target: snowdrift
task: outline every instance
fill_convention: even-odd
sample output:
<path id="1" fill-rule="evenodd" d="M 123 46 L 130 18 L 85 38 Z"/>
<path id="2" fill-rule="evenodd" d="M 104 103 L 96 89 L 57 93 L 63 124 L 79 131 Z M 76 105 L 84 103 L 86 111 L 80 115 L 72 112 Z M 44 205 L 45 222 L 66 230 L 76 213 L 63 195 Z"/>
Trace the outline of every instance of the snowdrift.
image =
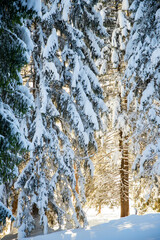
<path id="1" fill-rule="evenodd" d="M 147 214 L 142 216 L 134 215 L 116 220 L 113 220 L 108 223 L 98 225 L 90 228 L 82 229 L 76 229 L 72 230 L 60 231 L 50 234 L 41 236 L 43 235 L 29 238 L 25 238 L 24 240 L 160 240 L 160 214 Z"/>

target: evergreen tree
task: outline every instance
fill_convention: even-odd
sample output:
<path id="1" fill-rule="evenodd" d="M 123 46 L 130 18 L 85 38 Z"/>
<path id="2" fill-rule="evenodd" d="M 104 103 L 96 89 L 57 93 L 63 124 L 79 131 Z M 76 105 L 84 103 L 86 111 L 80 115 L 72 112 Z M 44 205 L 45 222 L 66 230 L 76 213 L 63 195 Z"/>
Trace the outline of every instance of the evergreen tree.
<path id="1" fill-rule="evenodd" d="M 8 197 L 7 199 L 8 195 L 6 189 L 5 184 L 1 184 L 0 187 L 0 233 L 3 232 L 3 229 L 6 224 L 6 218 L 11 219 L 11 221 L 14 221 L 15 219 L 10 209 L 9 209 L 5 206 L 8 206 L 7 201 L 8 203 Z M 1 233 L 0 235 L 1 237 Z"/>
<path id="2" fill-rule="evenodd" d="M 94 5 L 97 1 L 71 1 L 51 1 L 42 3 L 42 16 L 32 24 L 32 34 L 35 45 L 32 58 L 33 72 L 33 92 L 35 100 L 35 111 L 33 112 L 29 121 L 30 129 L 29 135 L 32 142 L 32 150 L 30 154 L 30 160 L 19 177 L 15 185 L 16 189 L 20 189 L 17 219 L 17 225 L 19 228 L 19 238 L 28 233 L 34 228 L 34 211 L 37 214 L 44 233 L 47 233 L 48 222 L 48 218 L 52 227 L 55 225 L 55 215 L 60 228 L 66 226 L 69 221 L 72 225 L 79 228 L 80 224 L 86 225 L 86 218 L 82 206 L 85 201 L 84 184 L 85 178 L 83 174 L 85 167 L 89 166 L 92 172 L 92 164 L 88 154 L 88 148 L 91 146 L 97 147 L 94 137 L 94 132 L 102 128 L 101 115 L 108 110 L 103 102 L 102 91 L 96 75 L 98 71 L 93 60 L 97 57 L 103 44 L 99 36 L 104 36 L 106 33 L 103 27 L 100 15 L 94 9 Z M 87 20 L 88 25 L 84 29 L 84 24 Z M 87 44 L 88 40 L 91 46 L 90 48 Z"/>
<path id="3" fill-rule="evenodd" d="M 160 3 L 151 0 L 149 1 L 133 1 L 131 7 L 133 22 L 134 22 L 126 52 L 126 59 L 128 62 L 127 68 L 125 73 L 124 82 L 128 96 L 128 109 L 135 101 L 135 111 L 130 114 L 130 121 L 133 131 L 133 144 L 136 157 L 132 168 L 137 172 L 137 177 L 146 177 L 151 188 L 159 183 L 159 165 L 160 167 L 159 158 L 159 93 L 159 26 L 160 20 L 159 13 Z"/>
<path id="4" fill-rule="evenodd" d="M 130 129 L 128 124 L 127 107 L 127 101 L 126 97 L 123 93 L 123 86 L 120 81 L 123 75 L 125 66 L 124 61 L 124 55 L 129 34 L 131 27 L 128 18 L 129 2 L 125 0 L 121 2 L 117 3 L 116 7 L 117 13 L 117 19 L 116 26 L 113 31 L 112 34 L 111 47 L 112 45 L 111 61 L 114 67 L 117 71 L 117 78 L 115 83 L 114 83 L 117 88 L 116 94 L 113 99 L 111 99 L 110 103 L 110 107 L 112 114 L 112 128 L 116 129 L 118 132 L 117 138 L 119 139 L 119 153 L 117 154 L 120 159 L 119 163 L 120 175 L 120 187 L 119 191 L 120 195 L 121 217 L 129 216 L 129 137 Z"/>
<path id="5" fill-rule="evenodd" d="M 103 142 L 101 149 L 101 151 L 95 159 L 95 169 L 96 175 L 94 181 L 94 187 L 93 194 L 88 198 L 93 200 L 93 195 L 96 199 L 96 205 L 108 203 L 111 205 L 121 205 L 121 217 L 129 215 L 129 168 L 130 164 L 129 160 L 131 156 L 129 156 L 129 144 L 128 137 L 130 129 L 128 124 L 127 107 L 127 102 L 122 90 L 123 90 L 121 82 L 125 69 L 124 56 L 125 50 L 131 27 L 128 17 L 129 2 L 124 0 L 122 1 L 114 1 L 102 3 L 99 7 L 101 7 L 101 11 L 104 17 L 105 26 L 110 34 L 109 39 L 105 39 L 106 45 L 102 53 L 101 59 L 97 61 L 98 66 L 100 62 L 100 68 L 103 69 L 103 63 L 107 66 L 106 72 L 102 70 L 101 73 L 100 80 L 105 91 L 105 100 L 110 112 L 106 128 L 107 132 L 100 134 L 101 141 Z M 111 174 L 112 176 L 112 181 L 113 185 L 111 191 L 110 184 Z M 105 174 L 105 177 L 103 177 L 105 184 L 101 184 L 102 178 Z"/>
<path id="6" fill-rule="evenodd" d="M 28 150 L 30 145 L 24 134 L 22 129 L 26 126 L 21 125 L 24 115 L 33 105 L 33 100 L 31 95 L 26 87 L 22 86 L 23 81 L 20 72 L 22 67 L 29 61 L 32 45 L 29 32 L 24 25 L 25 19 L 30 18 L 35 14 L 34 2 L 16 0 L 18 1 L 4 1 L 2 0 L 0 4 L 0 183 L 9 183 L 10 180 L 18 174 L 17 166 L 23 159 L 23 154 Z M 6 217 L 12 216 L 11 211 L 6 208 L 3 202 L 0 202 L 0 223 L 5 223 Z"/>
<path id="7" fill-rule="evenodd" d="M 120 160 L 119 145 L 117 139 L 118 132 L 109 130 L 108 133 L 101 133 L 96 135 L 98 135 L 96 139 L 98 144 L 98 152 L 92 159 L 95 168 L 93 177 L 88 176 L 87 181 L 86 188 L 87 206 L 94 207 L 98 210 L 98 213 L 102 213 L 101 212 L 102 207 L 107 206 L 111 208 L 117 206 L 115 207 L 119 207 L 120 203 L 120 176 L 119 172 L 120 164 Z"/>
<path id="8" fill-rule="evenodd" d="M 137 178 L 130 188 L 131 191 L 133 186 L 132 196 L 137 199 L 137 194 L 134 192 L 140 192 L 140 198 L 139 202 L 145 206 L 158 203 L 159 186 L 159 162 L 158 158 L 159 152 L 159 140 L 158 136 L 159 132 L 159 118 L 158 113 L 159 109 L 158 74 L 158 65 L 159 58 L 158 51 L 159 43 L 158 39 L 159 33 L 158 28 L 159 22 L 158 18 L 159 4 L 152 1 L 134 1 L 130 9 L 127 1 L 122 1 L 122 9 L 117 0 L 117 27 L 113 31 L 111 45 L 112 43 L 112 55 L 111 59 L 113 63 L 113 67 L 118 69 L 117 76 L 117 83 L 114 87 L 114 97 L 112 96 L 110 102 L 111 110 L 113 114 L 113 126 L 121 131 L 117 138 L 120 142 L 120 150 L 124 163 L 121 168 L 127 168 L 121 171 L 121 179 L 124 179 L 122 192 L 126 193 L 129 190 L 128 185 L 129 179 L 124 178 L 124 172 L 127 176 L 128 169 L 136 154 L 137 157 L 133 165 L 133 170 L 136 170 L 137 174 L 136 178 L 139 177 L 147 179 L 139 181 Z M 121 85 L 121 80 L 125 66 L 123 59 L 128 39 L 129 37 L 129 41 L 127 48 L 125 60 L 128 61 L 128 65 L 124 78 Z M 109 84 L 103 83 L 108 94 L 110 97 L 111 91 L 111 80 Z M 102 76 L 101 79 L 110 78 L 111 70 L 112 72 L 108 61 L 108 71 L 107 75 Z M 129 21 L 134 25 L 130 36 L 129 33 L 130 29 L 131 29 Z M 133 140 L 133 145 L 131 146 L 131 139 L 130 134 L 132 134 Z M 95 185 L 100 186 L 97 183 L 98 177 L 95 181 Z M 137 200 L 136 207 L 140 206 Z M 128 10 L 132 13 L 129 17 Z M 97 166 L 95 170 L 100 172 Z M 142 207 L 138 207 L 142 211 L 143 211 Z M 108 95 L 105 99 L 109 100 Z M 118 90 L 115 87 L 119 85 Z M 109 16 L 113 16 L 109 12 Z M 152 199 L 148 199 L 150 195 Z M 102 198 L 101 193 L 99 198 Z M 133 146 L 134 151 L 131 150 Z M 127 200 L 126 196 L 123 197 Z M 110 46 L 108 48 L 110 52 Z M 102 171 L 100 175 L 103 175 Z"/>

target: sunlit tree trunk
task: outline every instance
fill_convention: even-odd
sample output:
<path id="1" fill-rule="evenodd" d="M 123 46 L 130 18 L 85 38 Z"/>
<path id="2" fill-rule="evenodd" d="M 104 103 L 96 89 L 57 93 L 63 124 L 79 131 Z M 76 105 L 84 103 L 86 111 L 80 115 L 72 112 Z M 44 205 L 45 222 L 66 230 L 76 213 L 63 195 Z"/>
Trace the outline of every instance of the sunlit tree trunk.
<path id="1" fill-rule="evenodd" d="M 76 185 L 75 189 L 78 194 L 79 194 L 79 189 L 78 182 L 79 178 L 76 165 L 74 165 L 75 175 L 76 183 Z"/>
<path id="2" fill-rule="evenodd" d="M 121 157 L 120 176 L 120 195 L 121 213 L 120 217 L 124 217 L 129 215 L 129 164 L 128 140 L 128 136 L 124 136 L 124 134 L 121 129 L 120 132 L 120 136 L 119 145 L 121 153 Z M 122 98 L 121 100 L 122 106 L 122 111 L 126 111 L 127 109 L 127 100 L 126 98 Z"/>
<path id="3" fill-rule="evenodd" d="M 98 214 L 102 213 L 101 212 L 101 207 L 102 207 L 100 203 L 99 205 L 98 208 L 99 206 L 98 210 Z"/>
<path id="4" fill-rule="evenodd" d="M 101 194 L 105 200 L 104 204 L 110 204 L 107 202 L 111 199 L 113 206 L 116 202 L 117 205 L 120 204 L 121 210 L 120 216 L 124 217 L 129 215 L 129 162 L 130 157 L 129 153 L 128 146 L 129 133 L 125 135 L 126 130 L 122 128 L 120 122 L 120 118 L 123 114 L 124 117 L 127 111 L 127 101 L 126 97 L 121 97 L 121 87 L 120 83 L 124 75 L 126 64 L 124 61 L 125 47 L 122 51 L 121 46 L 120 37 L 122 37 L 123 42 L 127 42 L 124 41 L 125 37 L 123 34 L 124 28 L 120 23 L 119 16 L 119 10 L 123 14 L 126 21 L 130 11 L 122 9 L 122 0 L 113 0 L 109 1 L 100 1 L 103 7 L 110 9 L 109 13 L 106 13 L 106 16 L 104 24 L 109 34 L 112 36 L 110 44 L 109 46 L 106 40 L 106 45 L 111 51 L 108 50 L 106 54 L 110 56 L 107 61 L 107 71 L 100 76 L 100 80 L 104 90 L 104 95 L 106 103 L 108 103 L 112 113 L 112 119 L 107 122 L 107 134 L 105 133 L 103 146 L 101 151 L 99 151 L 95 166 L 95 171 L 97 175 L 95 179 L 94 188 L 88 188 L 88 193 L 93 190 L 96 194 L 92 194 L 92 198 L 97 200 L 99 195 L 95 192 L 97 191 L 101 192 L 101 184 L 97 185 L 97 181 L 100 182 L 105 171 L 103 165 L 105 161 L 106 176 L 102 178 L 106 180 L 108 184 L 105 190 L 105 184 L 102 186 L 104 190 Z M 118 62 L 115 66 L 112 57 L 112 52 L 113 48 L 115 50 L 118 56 Z M 116 158 L 114 155 L 119 156 L 119 151 L 121 155 L 120 161 L 118 161 L 119 157 Z M 129 29 L 127 24 L 126 29 L 129 36 Z M 106 153 L 106 149 L 111 149 L 110 153 Z M 103 158 L 103 151 L 106 158 Z M 110 171 L 106 168 L 110 166 Z M 107 189 L 110 195 L 107 195 Z M 108 186 L 112 186 L 110 190 Z M 111 107 L 115 104 L 116 107 Z M 116 189 L 115 192 L 111 190 Z M 112 161 L 114 164 L 111 166 Z M 97 168 L 102 169 L 101 171 Z M 102 157 L 102 161 L 100 160 Z M 127 119 L 126 122 L 127 125 Z"/>

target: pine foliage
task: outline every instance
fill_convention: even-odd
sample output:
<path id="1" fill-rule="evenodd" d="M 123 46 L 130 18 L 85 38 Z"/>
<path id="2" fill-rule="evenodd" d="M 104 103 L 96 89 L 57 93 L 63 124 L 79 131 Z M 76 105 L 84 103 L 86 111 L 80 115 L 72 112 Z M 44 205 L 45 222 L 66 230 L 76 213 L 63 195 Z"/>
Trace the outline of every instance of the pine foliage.
<path id="1" fill-rule="evenodd" d="M 32 48 L 29 30 L 24 26 L 25 18 L 31 18 L 36 12 L 32 7 L 33 3 L 29 4 L 30 1 L 4 1 L 2 0 L 0 6 L 0 183 L 9 182 L 13 177 L 17 176 L 18 172 L 17 166 L 23 159 L 23 154 L 29 149 L 30 145 L 22 129 L 21 123 L 25 113 L 33 106 L 33 99 L 27 88 L 21 85 L 23 82 L 20 73 L 21 69 L 29 60 Z M 1 219 L 0 222 L 5 223 L 7 217 L 12 216 L 11 212 L 6 207 L 3 202 L 0 202 Z"/>
<path id="2" fill-rule="evenodd" d="M 88 155 L 88 148 L 92 146 L 97 149 L 96 142 L 94 138 L 94 132 L 102 127 L 101 115 L 107 112 L 107 108 L 103 101 L 102 90 L 97 78 L 98 71 L 93 60 L 97 57 L 103 44 L 101 37 L 107 34 L 102 23 L 100 15 L 94 9 L 94 5 L 97 1 L 71 1 L 51 1 L 42 4 L 42 11 L 39 18 L 32 23 L 32 31 L 34 46 L 31 63 L 34 67 L 32 74 L 33 78 L 33 93 L 35 101 L 35 110 L 29 118 L 29 135 L 32 142 L 32 149 L 30 153 L 30 159 L 15 183 L 16 189 L 20 191 L 18 205 L 18 211 L 16 223 L 19 228 L 19 238 L 29 233 L 34 228 L 35 220 L 34 212 L 35 208 L 40 217 L 39 221 L 44 233 L 47 233 L 48 221 L 53 228 L 57 223 L 59 228 L 66 227 L 69 222 L 72 226 L 78 227 L 88 224 L 82 207 L 85 201 L 84 184 L 85 180 L 84 173 L 84 166 L 89 167 L 90 171 L 93 171 L 91 161 Z M 87 21 L 88 25 L 81 24 Z"/>
<path id="3" fill-rule="evenodd" d="M 126 100 L 121 92 L 122 87 L 121 80 L 123 76 L 125 68 L 124 57 L 125 50 L 131 27 L 128 15 L 128 1 L 103 2 L 98 4 L 103 16 L 105 25 L 110 34 L 109 38 L 105 39 L 106 46 L 104 48 L 102 52 L 101 59 L 97 61 L 97 65 L 99 65 L 101 74 L 100 79 L 102 85 L 105 91 L 105 100 L 109 110 L 109 116 L 106 125 L 106 131 L 101 132 L 98 136 L 99 142 L 99 153 L 93 159 L 95 166 L 95 175 L 93 179 L 87 187 L 88 199 L 93 206 L 93 200 L 96 207 L 97 208 L 104 204 L 108 204 L 109 206 L 120 205 L 120 200 L 124 201 L 128 201 L 128 186 L 129 180 L 128 176 L 130 163 L 129 162 L 128 146 L 129 144 L 128 137 L 130 130 L 128 123 L 128 119 L 126 105 Z M 106 72 L 102 71 L 103 65 L 106 66 Z M 125 167 L 127 166 L 128 170 L 124 169 L 124 159 L 126 160 Z"/>
<path id="4" fill-rule="evenodd" d="M 157 180 L 156 177 L 160 174 L 159 167 L 160 166 L 159 159 L 159 87 L 159 66 L 158 68 L 159 60 L 159 26 L 160 22 L 159 11 L 160 3 L 153 1 L 133 1 L 133 2 L 130 8 L 133 13 L 132 16 L 134 22 L 130 37 L 126 51 L 126 59 L 128 62 L 127 68 L 125 74 L 126 91 L 128 91 L 128 108 L 135 102 L 135 113 L 130 114 L 133 133 L 134 146 L 136 157 L 133 167 L 134 170 L 137 170 L 139 177 L 147 177 Z"/>

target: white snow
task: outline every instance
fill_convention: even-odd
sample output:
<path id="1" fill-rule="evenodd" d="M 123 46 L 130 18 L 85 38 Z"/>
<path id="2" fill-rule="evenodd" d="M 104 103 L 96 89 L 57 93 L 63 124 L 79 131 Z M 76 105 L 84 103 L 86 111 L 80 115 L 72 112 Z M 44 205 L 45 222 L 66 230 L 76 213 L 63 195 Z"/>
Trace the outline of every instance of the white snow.
<path id="1" fill-rule="evenodd" d="M 28 0 L 27 3 L 27 5 L 28 9 L 32 9 L 36 11 L 40 17 L 41 13 L 41 1 L 39 0 Z"/>
<path id="2" fill-rule="evenodd" d="M 1 201 L 3 197 L 4 185 L 5 184 L 0 184 L 0 199 Z"/>
<path id="3" fill-rule="evenodd" d="M 146 160 L 148 161 L 148 159 L 152 158 L 152 157 L 156 151 L 156 147 L 152 142 L 150 145 L 149 143 L 142 153 L 142 157 L 140 159 L 140 164 L 139 162 L 140 166 L 140 173 L 139 171 L 140 176 L 144 176 L 145 172 L 145 168 L 144 170 L 145 166 Z"/>
<path id="4" fill-rule="evenodd" d="M 151 58 L 151 62 L 155 67 L 157 65 L 160 60 L 160 48 L 158 47 L 152 52 Z"/>
<path id="5" fill-rule="evenodd" d="M 144 4 L 145 3 L 141 2 L 135 16 L 135 21 L 136 21 L 140 20 L 143 16 L 143 12 Z"/>
<path id="6" fill-rule="evenodd" d="M 118 17 L 120 28 L 125 28 L 126 24 L 126 19 L 122 11 L 120 9 L 118 12 Z"/>
<path id="7" fill-rule="evenodd" d="M 140 110 L 144 109 L 143 108 L 143 106 L 146 102 L 147 104 L 147 101 L 151 100 L 151 98 L 154 94 L 155 93 L 154 82 L 153 81 L 149 83 L 146 88 L 143 92 L 141 99 L 140 106 Z"/>
<path id="8" fill-rule="evenodd" d="M 123 50 L 121 51 L 125 50 L 126 46 L 124 41 L 123 43 L 123 39 L 122 36 L 124 32 L 123 30 L 125 29 L 121 30 L 123 31 L 122 35 L 119 35 L 119 40 L 120 46 L 120 50 Z"/>
<path id="9" fill-rule="evenodd" d="M 36 127 L 35 125 L 35 133 L 32 141 L 33 145 L 37 140 L 38 145 L 41 145 L 42 141 L 43 143 L 43 139 L 42 137 L 44 133 L 45 135 L 46 131 L 46 130 L 43 124 L 42 117 L 40 109 L 39 96 L 38 96 L 36 100 L 37 102 L 36 116 L 35 123 Z"/>
<path id="10" fill-rule="evenodd" d="M 119 35 L 119 30 L 118 29 L 114 29 L 112 35 L 112 42 L 111 43 L 113 47 L 117 48 L 118 46 L 116 38 L 117 38 L 117 35 Z"/>
<path id="11" fill-rule="evenodd" d="M 102 8 L 102 11 L 101 9 L 100 14 L 102 18 L 103 23 L 104 23 L 106 15 L 105 11 L 106 10 Z"/>
<path id="12" fill-rule="evenodd" d="M 68 17 L 71 6 L 71 4 L 70 0 L 63 0 L 61 4 L 62 4 L 63 11 L 62 14 L 62 18 L 64 21 L 68 21 Z"/>
<path id="13" fill-rule="evenodd" d="M 133 100 L 133 91 L 131 90 L 128 95 L 127 98 L 127 112 L 129 109 L 130 105 Z"/>
<path id="14" fill-rule="evenodd" d="M 122 10 L 126 10 L 124 11 L 129 10 L 129 4 L 128 0 L 123 0 L 122 5 Z"/>
<path id="15" fill-rule="evenodd" d="M 2 117 L 3 115 L 3 119 L 8 123 L 11 130 L 11 134 L 16 136 L 16 137 L 18 140 L 21 145 L 22 143 L 22 146 L 26 149 L 30 147 L 30 142 L 27 140 L 26 139 L 23 133 L 20 132 L 20 123 L 19 123 L 17 118 L 15 116 L 12 109 L 8 106 L 10 105 L 4 104 L 1 102 L 0 105 L 0 113 Z"/>
<path id="16" fill-rule="evenodd" d="M 54 63 L 55 62 L 50 62 L 46 60 L 44 64 L 43 72 L 45 73 L 45 72 L 49 74 L 52 74 L 50 73 L 54 74 L 54 76 L 55 80 L 59 80 L 59 75 L 56 67 Z"/>
<path id="17" fill-rule="evenodd" d="M 33 42 L 31 38 L 31 34 L 28 28 L 24 26 L 21 27 L 22 35 L 21 33 L 21 38 L 25 43 L 27 47 L 27 48 L 29 51 L 33 51 L 34 46 Z"/>
<path id="18" fill-rule="evenodd" d="M 102 75 L 106 74 L 107 70 L 107 60 L 104 60 L 102 63 L 99 73 L 101 74 L 99 75 Z"/>
<path id="19" fill-rule="evenodd" d="M 160 19 L 160 9 L 158 9 L 156 13 L 156 18 L 157 20 Z"/>
<path id="20" fill-rule="evenodd" d="M 71 84 L 72 88 L 75 88 L 76 86 L 76 82 L 78 82 L 78 78 L 79 72 L 80 69 L 78 56 L 76 54 L 75 59 L 75 65 L 73 74 L 72 79 L 72 83 Z"/>
<path id="21" fill-rule="evenodd" d="M 46 20 L 50 18 L 52 15 L 56 14 L 57 6 L 57 1 L 54 1 L 51 6 L 51 8 L 49 12 L 48 11 L 42 16 L 42 20 Z"/>
<path id="22" fill-rule="evenodd" d="M 120 217 L 120 210 L 119 206 L 118 208 L 116 207 L 112 208 L 112 209 L 106 206 L 103 206 L 102 209 L 101 213 L 99 215 L 97 210 L 93 208 L 89 208 L 85 207 L 85 214 L 86 212 L 89 227 L 92 227 L 103 223 L 107 223 L 112 220 L 119 219 Z"/>
<path id="23" fill-rule="evenodd" d="M 54 233 L 46 235 L 28 238 L 24 240 L 59 240 L 136 240 L 134 239 L 141 240 L 160 240 L 160 230 L 159 226 L 160 222 L 160 214 L 158 213 L 156 214 L 148 214 L 141 216 L 135 215 L 131 215 L 131 216 L 119 219 L 110 221 L 111 222 L 101 224 L 83 229 L 78 229 L 62 231 L 58 231 Z"/>
<path id="24" fill-rule="evenodd" d="M 48 98 L 47 95 L 48 97 L 47 87 L 45 86 L 45 82 L 42 74 L 39 75 L 41 75 L 40 80 L 40 91 L 41 89 L 40 94 L 42 100 L 41 113 L 44 113 L 45 115 L 47 107 Z"/>
<path id="25" fill-rule="evenodd" d="M 87 132 L 84 132 L 82 133 L 85 145 L 87 145 L 89 142 L 89 136 Z"/>
<path id="26" fill-rule="evenodd" d="M 122 35 L 122 36 L 127 37 L 128 31 L 129 30 L 131 30 L 131 26 L 129 21 L 127 19 L 124 13 L 120 10 L 118 12 L 118 19 Z"/>
<path id="27" fill-rule="evenodd" d="M 58 48 L 58 39 L 57 34 L 55 29 L 53 28 L 52 32 L 47 41 L 47 43 L 44 49 L 43 56 L 46 58 L 48 58 L 51 53 L 52 55 L 55 54 L 55 53 Z"/>
<path id="28" fill-rule="evenodd" d="M 116 68 L 117 67 L 119 63 L 119 59 L 118 54 L 115 48 L 114 47 L 112 51 L 111 62 L 113 63 L 113 67 Z"/>
<path id="29" fill-rule="evenodd" d="M 88 99 L 81 85 L 78 83 L 77 85 L 79 89 L 79 94 L 81 98 L 79 101 L 79 105 L 80 103 L 83 107 L 84 105 L 83 110 L 84 114 L 86 115 L 88 120 L 89 120 L 89 122 L 93 123 L 93 126 L 95 130 L 99 130 L 99 126 L 96 114 L 94 111 L 92 104 Z"/>
<path id="30" fill-rule="evenodd" d="M 97 40 L 95 36 L 95 35 L 92 30 L 87 30 L 86 32 L 88 37 L 90 41 L 91 48 L 93 49 L 94 54 L 96 54 L 96 56 L 100 57 L 101 56 L 101 52 L 97 42 Z"/>

